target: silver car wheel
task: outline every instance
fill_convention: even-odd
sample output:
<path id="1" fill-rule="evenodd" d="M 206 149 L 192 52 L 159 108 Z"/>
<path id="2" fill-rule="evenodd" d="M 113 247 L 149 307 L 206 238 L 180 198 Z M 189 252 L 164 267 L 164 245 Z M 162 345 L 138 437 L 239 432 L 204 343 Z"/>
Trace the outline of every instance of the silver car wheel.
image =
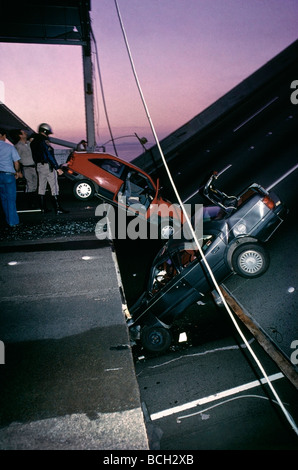
<path id="1" fill-rule="evenodd" d="M 81 198 L 85 198 L 89 197 L 92 191 L 91 186 L 86 183 L 82 183 L 78 185 L 76 189 L 77 193 Z"/>
<path id="2" fill-rule="evenodd" d="M 80 200 L 85 200 L 85 201 L 92 198 L 94 193 L 94 188 L 91 182 L 90 182 L 86 180 L 84 180 L 76 182 L 73 188 L 73 192 L 76 198 Z"/>
<path id="3" fill-rule="evenodd" d="M 239 259 L 239 265 L 242 270 L 246 273 L 251 274 L 255 274 L 261 270 L 263 266 L 263 258 L 259 252 L 252 250 L 247 250 L 249 251 L 244 251 L 241 255 Z"/>
<path id="4" fill-rule="evenodd" d="M 269 266 L 270 262 L 270 258 L 268 253 L 263 246 L 258 243 L 248 243 L 246 244 L 242 244 L 236 248 L 232 256 L 231 264 L 234 271 L 241 276 L 247 278 L 256 278 L 264 274 L 267 270 Z"/>

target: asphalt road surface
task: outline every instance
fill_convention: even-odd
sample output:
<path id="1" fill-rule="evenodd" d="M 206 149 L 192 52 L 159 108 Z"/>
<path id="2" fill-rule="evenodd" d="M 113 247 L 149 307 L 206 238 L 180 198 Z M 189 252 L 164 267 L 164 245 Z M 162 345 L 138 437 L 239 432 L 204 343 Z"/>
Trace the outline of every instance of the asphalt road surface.
<path id="1" fill-rule="evenodd" d="M 23 450 L 146 449 L 147 438 L 139 400 L 139 395 L 129 343 L 129 339 L 123 315 L 121 298 L 110 246 L 100 241 L 65 241 L 56 243 L 27 244 L 22 242 L 1 252 L 0 327 L 0 337 L 5 347 L 5 361 L 0 364 L 0 450 Z"/>
<path id="2" fill-rule="evenodd" d="M 144 412 L 151 429 L 151 446 L 163 450 L 244 450 L 271 449 L 298 449 L 297 437 L 272 396 L 267 384 L 260 385 L 260 376 L 247 351 L 231 331 L 227 334 L 229 328 L 226 324 L 220 336 L 219 331 L 202 333 L 200 340 L 193 335 L 188 337 L 189 344 L 177 346 L 163 356 L 149 358 L 140 356 L 136 360 L 136 370 Z M 286 409 L 297 422 L 298 415 L 297 402 L 297 391 L 282 375 L 276 366 L 258 345 L 252 336 L 246 335 L 251 346 L 262 362 L 282 402 L 287 404 Z M 194 323 L 198 329 L 200 324 Z"/>

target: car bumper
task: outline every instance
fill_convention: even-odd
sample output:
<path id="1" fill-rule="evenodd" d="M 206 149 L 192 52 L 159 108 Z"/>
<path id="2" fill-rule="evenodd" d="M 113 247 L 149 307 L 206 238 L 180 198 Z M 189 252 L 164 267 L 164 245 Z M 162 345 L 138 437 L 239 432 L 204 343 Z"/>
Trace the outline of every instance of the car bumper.
<path id="1" fill-rule="evenodd" d="M 63 175 L 72 181 L 76 182 L 83 178 L 82 175 L 79 174 L 68 168 L 69 167 L 65 165 L 61 165 L 60 169 L 63 171 Z"/>

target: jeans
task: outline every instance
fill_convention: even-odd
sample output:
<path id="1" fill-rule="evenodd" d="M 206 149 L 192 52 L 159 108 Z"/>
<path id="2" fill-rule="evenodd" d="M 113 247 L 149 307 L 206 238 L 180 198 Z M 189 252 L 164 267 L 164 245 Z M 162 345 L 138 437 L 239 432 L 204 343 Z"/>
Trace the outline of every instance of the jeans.
<path id="1" fill-rule="evenodd" d="M 19 222 L 19 217 L 17 213 L 16 206 L 16 180 L 14 174 L 8 173 L 0 173 L 0 197 L 7 224 L 11 226 L 17 225 Z"/>

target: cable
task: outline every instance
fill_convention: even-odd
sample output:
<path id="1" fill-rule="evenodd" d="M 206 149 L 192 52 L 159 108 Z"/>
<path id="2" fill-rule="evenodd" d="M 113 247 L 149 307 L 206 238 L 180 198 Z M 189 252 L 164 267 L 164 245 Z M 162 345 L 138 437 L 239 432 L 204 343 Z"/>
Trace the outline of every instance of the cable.
<path id="1" fill-rule="evenodd" d="M 196 244 L 199 252 L 214 285 L 236 329 L 246 345 L 250 353 L 258 366 L 287 419 L 295 433 L 298 435 L 298 429 L 294 421 L 285 408 L 277 393 L 271 383 L 264 369 L 241 330 L 238 325 L 221 291 L 219 286 L 207 261 L 201 248 L 195 232 L 193 228 L 188 214 L 181 199 L 173 179 L 162 150 L 145 100 L 140 84 L 132 57 L 127 37 L 121 16 L 117 0 L 114 0 L 116 9 L 124 39 L 129 58 L 135 79 L 145 111 L 157 146 L 164 166 L 175 194 L 178 202 L 182 210 L 191 233 Z"/>
<path id="2" fill-rule="evenodd" d="M 227 403 L 233 401 L 245 398 L 257 398 L 270 401 L 270 399 L 261 395 L 255 395 L 249 394 L 251 395 L 243 395 L 236 397 L 235 397 L 228 399 L 216 404 L 197 412 L 192 413 L 187 415 L 179 416 L 176 418 L 177 423 L 181 423 L 181 420 L 184 419 L 192 417 L 197 415 L 202 414 L 212 409 Z M 272 399 L 273 403 L 279 404 L 277 401 L 273 400 Z"/>
<path id="3" fill-rule="evenodd" d="M 97 46 L 96 40 L 93 32 L 92 27 L 90 27 L 91 31 L 91 35 L 94 43 L 95 49 L 96 60 L 99 78 L 101 91 L 104 109 L 108 127 L 111 139 L 114 149 L 116 156 L 118 156 L 118 155 L 111 128 L 108 115 L 103 86 L 102 78 L 99 64 Z"/>

